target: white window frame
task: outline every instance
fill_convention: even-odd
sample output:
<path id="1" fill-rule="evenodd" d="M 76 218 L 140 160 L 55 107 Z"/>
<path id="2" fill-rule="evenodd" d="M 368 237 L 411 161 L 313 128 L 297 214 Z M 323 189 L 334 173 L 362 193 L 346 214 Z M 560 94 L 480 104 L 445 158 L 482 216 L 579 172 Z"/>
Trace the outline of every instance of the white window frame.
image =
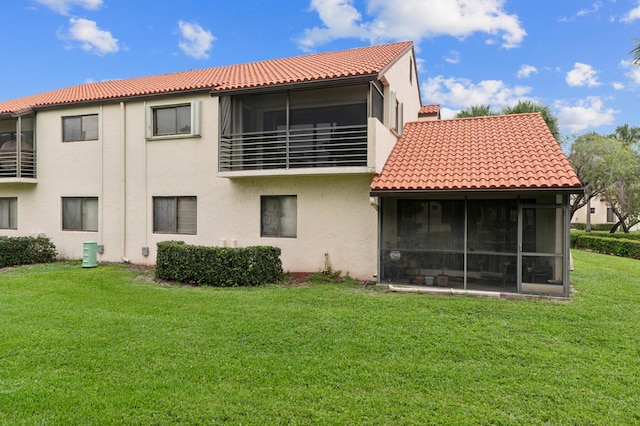
<path id="1" fill-rule="evenodd" d="M 201 106 L 201 101 L 197 100 L 196 101 L 171 103 L 152 105 L 147 105 L 146 110 L 146 140 L 161 140 L 166 139 L 189 138 L 198 137 L 200 136 Z M 154 134 L 155 124 L 154 119 L 156 110 L 157 110 L 181 107 L 184 106 L 190 106 L 190 131 L 186 133 L 163 134 L 159 135 Z"/>
<path id="2" fill-rule="evenodd" d="M 79 142 L 99 140 L 100 130 L 100 121 L 99 114 L 95 113 L 96 114 L 84 114 L 69 116 L 62 116 L 62 143 Z M 66 128 L 65 124 L 67 120 L 80 120 L 80 130 L 79 128 L 80 138 L 68 138 L 65 130 Z M 96 126 L 95 137 L 86 137 L 86 131 L 83 131 L 85 120 L 89 118 L 95 118 Z"/>
<path id="3" fill-rule="evenodd" d="M 153 233 L 161 234 L 197 235 L 197 196 L 155 196 L 152 198 L 153 222 Z M 158 207 L 157 202 L 160 203 L 162 201 L 173 201 L 172 211 L 168 212 L 172 217 L 170 219 L 172 222 L 170 227 L 164 226 L 160 227 L 157 209 Z M 193 217 L 185 217 L 180 215 L 191 215 L 192 213 Z M 196 204 L 189 207 L 189 202 L 192 202 Z M 167 220 L 167 217 L 163 217 L 162 220 Z M 188 225 L 190 221 L 193 225 Z"/>
<path id="4" fill-rule="evenodd" d="M 17 197 L 0 197 L 0 229 L 17 229 Z"/>

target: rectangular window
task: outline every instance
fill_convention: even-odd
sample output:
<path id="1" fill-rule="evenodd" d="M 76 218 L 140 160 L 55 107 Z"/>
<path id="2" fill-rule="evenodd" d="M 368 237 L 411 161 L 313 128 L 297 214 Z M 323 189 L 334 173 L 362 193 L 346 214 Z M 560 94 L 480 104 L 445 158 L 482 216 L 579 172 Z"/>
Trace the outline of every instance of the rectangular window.
<path id="1" fill-rule="evenodd" d="M 193 196 L 187 196 L 183 197 L 153 197 L 153 229 L 154 233 L 162 233 L 185 234 L 195 235 L 197 232 L 197 197 Z"/>
<path id="2" fill-rule="evenodd" d="M 611 207 L 607 207 L 606 215 L 606 219 L 607 223 L 612 223 L 616 222 L 615 216 Z"/>
<path id="3" fill-rule="evenodd" d="M 98 140 L 98 117 L 97 113 L 92 115 L 62 117 L 63 127 L 63 142 L 83 141 L 92 140 Z"/>
<path id="4" fill-rule="evenodd" d="M 62 197 L 62 228 L 66 231 L 98 231 L 98 197 Z"/>
<path id="5" fill-rule="evenodd" d="M 0 229 L 17 229 L 17 198 L 0 198 Z"/>
<path id="6" fill-rule="evenodd" d="M 199 136 L 199 102 L 185 103 L 187 104 L 157 106 L 149 107 L 147 117 L 147 138 L 162 138 L 176 136 Z"/>
<path id="7" fill-rule="evenodd" d="M 271 237 L 294 238 L 297 236 L 297 196 L 261 196 L 261 237 Z"/>

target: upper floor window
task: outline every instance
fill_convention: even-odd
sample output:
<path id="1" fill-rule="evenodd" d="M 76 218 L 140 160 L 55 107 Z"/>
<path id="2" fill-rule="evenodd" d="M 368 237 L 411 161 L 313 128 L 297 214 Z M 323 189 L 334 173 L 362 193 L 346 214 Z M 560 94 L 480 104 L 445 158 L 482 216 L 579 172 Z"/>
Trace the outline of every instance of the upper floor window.
<path id="1" fill-rule="evenodd" d="M 180 136 L 195 136 L 199 135 L 199 102 L 192 102 L 184 104 L 153 106 L 149 107 L 147 117 L 147 138 L 158 138 Z"/>
<path id="2" fill-rule="evenodd" d="M 66 231 L 98 231 L 98 197 L 62 197 L 62 229 Z"/>
<path id="3" fill-rule="evenodd" d="M 17 198 L 13 197 L 14 198 L 8 197 L 10 198 L 0 198 L 0 229 L 17 229 Z"/>
<path id="4" fill-rule="evenodd" d="M 191 234 L 194 235 L 197 233 L 197 197 L 193 196 L 184 196 L 180 197 L 173 196 L 169 197 L 153 197 L 153 233 Z"/>
<path id="5" fill-rule="evenodd" d="M 93 114 L 91 115 L 71 116 L 62 118 L 63 128 L 63 142 L 83 141 L 92 140 L 98 140 L 98 114 Z"/>

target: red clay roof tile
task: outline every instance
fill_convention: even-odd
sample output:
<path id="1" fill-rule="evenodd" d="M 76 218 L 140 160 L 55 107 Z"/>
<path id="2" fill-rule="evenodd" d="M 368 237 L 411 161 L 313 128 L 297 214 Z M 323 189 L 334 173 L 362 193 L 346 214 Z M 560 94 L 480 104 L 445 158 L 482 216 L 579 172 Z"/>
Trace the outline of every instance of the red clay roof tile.
<path id="1" fill-rule="evenodd" d="M 258 62 L 144 77 L 85 84 L 24 97 L 17 99 L 0 102 L 0 114 L 9 113 L 40 107 L 152 95 L 166 93 L 200 90 L 220 91 L 312 81 L 379 74 L 403 53 L 412 48 L 413 42 L 400 42 L 390 44 Z"/>
<path id="2" fill-rule="evenodd" d="M 430 105 L 425 105 L 421 106 L 421 107 L 418 114 L 420 116 L 430 116 L 437 115 L 440 111 L 440 105 L 438 104 L 428 104 Z"/>
<path id="3" fill-rule="evenodd" d="M 545 189 L 552 188 L 579 189 L 581 184 L 564 154 L 539 113 L 414 122 L 407 123 L 402 136 L 394 148 L 380 174 L 374 178 L 371 187 L 372 191 L 435 190 Z"/>

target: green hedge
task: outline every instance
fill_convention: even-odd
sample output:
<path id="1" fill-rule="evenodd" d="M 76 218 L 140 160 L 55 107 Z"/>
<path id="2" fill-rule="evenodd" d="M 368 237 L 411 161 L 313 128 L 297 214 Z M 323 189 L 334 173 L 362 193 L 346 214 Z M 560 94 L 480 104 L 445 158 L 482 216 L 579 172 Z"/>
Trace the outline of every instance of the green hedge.
<path id="1" fill-rule="evenodd" d="M 197 285 L 217 286 L 221 287 L 240 286 L 252 286 L 276 282 L 282 279 L 283 271 L 280 257 L 281 253 L 280 248 L 267 246 L 258 246 L 242 248 L 227 248 L 189 245 L 175 241 L 157 243 L 157 258 L 155 275 L 159 279 Z"/>
<path id="2" fill-rule="evenodd" d="M 0 239 L 0 267 L 29 264 L 53 262 L 56 258 L 57 252 L 55 245 L 51 242 L 49 238 L 41 237 L 12 237 Z"/>
<path id="3" fill-rule="evenodd" d="M 598 236 L 596 237 L 606 238 L 625 239 L 629 240 L 640 241 L 640 232 L 635 231 L 628 233 L 619 232 L 613 233 L 602 231 L 592 231 L 588 233 L 584 231 L 573 230 L 570 232 L 583 235 Z"/>
<path id="4" fill-rule="evenodd" d="M 607 232 L 611 230 L 615 224 L 613 223 L 601 223 L 599 224 L 591 224 L 591 230 L 594 231 L 605 231 Z M 586 230 L 586 223 L 579 223 L 575 222 L 577 223 L 571 223 L 571 227 L 572 229 L 581 230 Z"/>
<path id="5" fill-rule="evenodd" d="M 599 233 L 579 231 L 572 231 L 570 239 L 571 243 L 571 248 L 591 250 L 597 252 L 636 259 L 640 259 L 640 240 L 623 237 L 630 234 L 619 234 Z"/>

